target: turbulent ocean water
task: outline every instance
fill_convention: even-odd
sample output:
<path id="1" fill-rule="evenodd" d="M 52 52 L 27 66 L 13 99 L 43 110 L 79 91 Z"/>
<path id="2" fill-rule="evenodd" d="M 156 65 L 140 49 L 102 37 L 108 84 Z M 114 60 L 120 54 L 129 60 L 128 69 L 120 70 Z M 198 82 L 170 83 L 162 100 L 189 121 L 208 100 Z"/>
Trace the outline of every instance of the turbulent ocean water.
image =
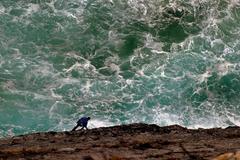
<path id="1" fill-rule="evenodd" d="M 139 122 L 154 123 L 162 126 L 176 124 L 192 128 L 225 127 L 231 125 L 240 125 L 240 0 L 95 0 L 0 0 L 0 137 L 10 136 L 41 131 L 60 131 L 72 129 L 79 117 L 86 115 L 93 118 L 89 123 L 89 128 Z"/>

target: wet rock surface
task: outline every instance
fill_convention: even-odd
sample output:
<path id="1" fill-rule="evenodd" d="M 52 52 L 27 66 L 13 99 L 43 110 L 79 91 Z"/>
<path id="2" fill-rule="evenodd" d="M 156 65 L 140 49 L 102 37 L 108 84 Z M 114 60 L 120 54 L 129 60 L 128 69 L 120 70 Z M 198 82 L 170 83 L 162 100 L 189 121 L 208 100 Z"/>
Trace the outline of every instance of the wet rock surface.
<path id="1" fill-rule="evenodd" d="M 56 132 L 36 133 L 4 139 L 0 139 L 0 160 L 39 160 L 37 159 L 52 160 L 58 159 L 65 160 L 160 160 L 203 160 L 208 159 L 221 160 L 240 159 L 240 132 L 240 127 L 230 127 L 223 129 L 219 128 L 190 130 L 177 125 L 162 127 L 156 125 L 140 124 L 131 124 L 129 125 L 125 125 L 110 127 L 92 129 L 85 131 L 61 132 Z"/>

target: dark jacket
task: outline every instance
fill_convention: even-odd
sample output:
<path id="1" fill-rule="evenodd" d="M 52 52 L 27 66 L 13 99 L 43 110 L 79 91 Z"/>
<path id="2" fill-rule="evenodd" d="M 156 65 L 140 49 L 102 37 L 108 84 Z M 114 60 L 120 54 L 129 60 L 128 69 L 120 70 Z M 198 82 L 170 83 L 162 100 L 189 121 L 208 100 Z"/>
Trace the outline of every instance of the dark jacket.
<path id="1" fill-rule="evenodd" d="M 87 127 L 88 121 L 89 120 L 88 117 L 83 117 L 77 121 L 77 123 L 78 125 L 83 127 Z"/>

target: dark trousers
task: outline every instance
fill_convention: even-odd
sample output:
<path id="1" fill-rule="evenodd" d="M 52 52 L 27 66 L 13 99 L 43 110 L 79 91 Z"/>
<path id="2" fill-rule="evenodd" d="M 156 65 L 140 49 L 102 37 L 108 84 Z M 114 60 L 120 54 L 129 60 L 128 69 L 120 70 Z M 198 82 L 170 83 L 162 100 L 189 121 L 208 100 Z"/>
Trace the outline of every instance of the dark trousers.
<path id="1" fill-rule="evenodd" d="M 83 127 L 79 130 L 82 130 L 84 127 L 78 124 L 71 130 L 74 131 L 79 127 Z"/>

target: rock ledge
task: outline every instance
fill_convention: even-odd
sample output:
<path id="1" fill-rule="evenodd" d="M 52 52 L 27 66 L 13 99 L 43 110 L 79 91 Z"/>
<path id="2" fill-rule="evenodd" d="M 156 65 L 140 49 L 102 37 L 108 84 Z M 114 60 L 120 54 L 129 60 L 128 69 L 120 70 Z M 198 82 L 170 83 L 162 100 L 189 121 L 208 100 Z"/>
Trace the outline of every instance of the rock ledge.
<path id="1" fill-rule="evenodd" d="M 0 139 L 0 160 L 40 160 L 60 160 L 138 160 L 204 160 L 213 159 L 215 160 L 240 159 L 240 137 L 240 128 L 234 126 L 223 129 L 219 128 L 207 129 L 189 129 L 176 125 L 162 127 L 152 124 L 133 124 L 109 127 L 97 128 L 85 131 L 63 132 L 56 132 L 36 133 L 8 138 L 4 139 Z"/>

